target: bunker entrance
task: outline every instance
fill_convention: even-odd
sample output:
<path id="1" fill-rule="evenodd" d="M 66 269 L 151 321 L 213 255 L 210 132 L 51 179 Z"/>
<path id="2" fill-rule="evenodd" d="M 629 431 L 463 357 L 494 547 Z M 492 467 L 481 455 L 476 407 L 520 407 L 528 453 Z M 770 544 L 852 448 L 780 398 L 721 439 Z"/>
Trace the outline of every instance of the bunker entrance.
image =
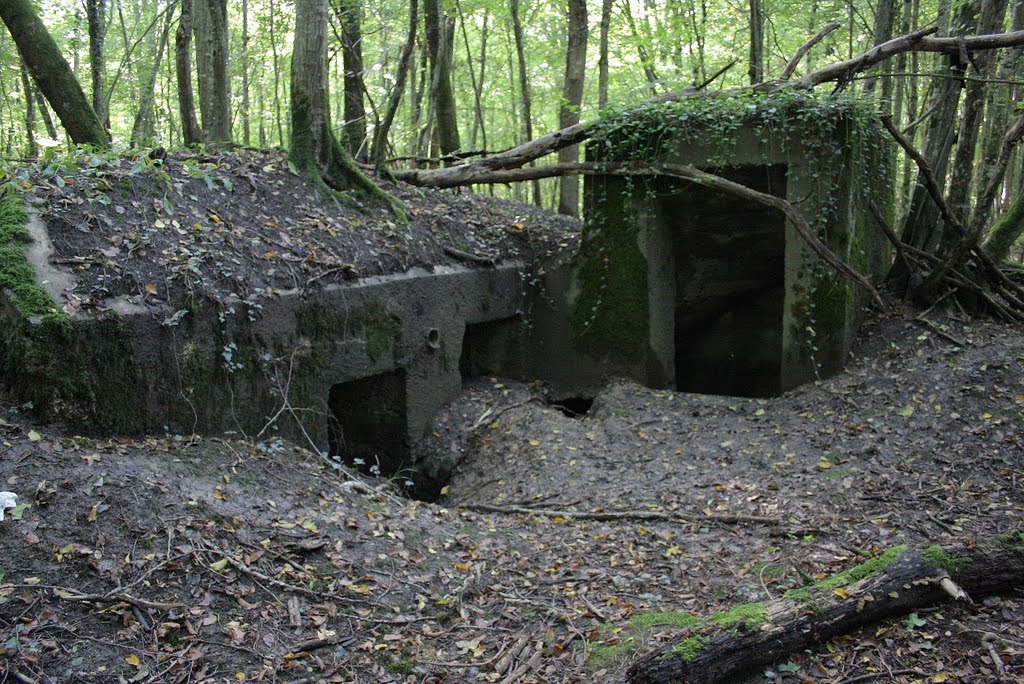
<path id="1" fill-rule="evenodd" d="M 365 472 L 386 476 L 397 474 L 406 464 L 410 449 L 407 439 L 406 396 L 406 370 L 398 369 L 394 371 L 333 385 L 329 395 L 329 408 L 331 416 L 329 431 L 329 443 L 330 453 L 339 457 L 347 464 Z"/>
<path id="2" fill-rule="evenodd" d="M 462 342 L 459 369 L 463 381 L 476 377 L 509 375 L 515 376 L 521 372 L 521 362 L 519 330 L 520 319 L 516 316 L 494 321 L 466 324 Z"/>
<path id="3" fill-rule="evenodd" d="M 735 396 L 762 397 L 780 395 L 784 300 L 785 220 L 781 212 L 696 184 L 673 184 L 660 196 L 659 215 L 664 226 L 670 231 L 675 275 L 674 336 L 676 388 L 682 391 Z M 762 192 L 784 197 L 786 193 L 786 165 L 779 164 L 762 166 L 737 166 L 718 170 L 719 175 Z"/>

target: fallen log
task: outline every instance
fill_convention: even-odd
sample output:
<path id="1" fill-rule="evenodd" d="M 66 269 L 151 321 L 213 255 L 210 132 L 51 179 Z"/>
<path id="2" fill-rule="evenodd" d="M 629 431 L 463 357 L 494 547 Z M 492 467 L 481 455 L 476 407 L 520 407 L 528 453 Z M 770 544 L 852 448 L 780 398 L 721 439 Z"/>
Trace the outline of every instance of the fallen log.
<path id="1" fill-rule="evenodd" d="M 1024 532 L 1018 531 L 972 545 L 945 549 L 935 545 L 924 549 L 896 547 L 881 556 L 810 587 L 792 590 L 780 599 L 741 606 L 701 621 L 699 626 L 684 631 L 681 638 L 637 659 L 627 672 L 629 684 L 661 684 L 670 683 L 707 684 L 730 680 L 749 670 L 774 662 L 786 655 L 879 620 L 939 603 L 948 599 L 969 602 L 972 598 L 1012 589 L 1024 583 Z"/>

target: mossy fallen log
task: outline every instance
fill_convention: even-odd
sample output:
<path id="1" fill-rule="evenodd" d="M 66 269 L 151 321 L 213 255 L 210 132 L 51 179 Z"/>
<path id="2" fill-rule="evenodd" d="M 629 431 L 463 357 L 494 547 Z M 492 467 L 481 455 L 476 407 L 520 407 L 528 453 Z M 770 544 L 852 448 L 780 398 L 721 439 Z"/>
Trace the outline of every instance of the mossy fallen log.
<path id="1" fill-rule="evenodd" d="M 745 616 L 731 621 L 710 617 L 697 626 L 683 631 L 679 639 L 637 659 L 628 670 L 629 684 L 658 684 L 671 683 L 707 684 L 729 680 L 744 672 L 773 662 L 791 653 L 885 618 L 906 613 L 950 599 L 964 601 L 1024 585 L 1024 532 L 1017 531 L 956 548 L 928 547 L 924 549 L 897 547 L 878 557 L 811 586 L 787 592 L 782 598 L 757 604 L 757 610 L 739 611 L 735 608 L 724 615 Z"/>

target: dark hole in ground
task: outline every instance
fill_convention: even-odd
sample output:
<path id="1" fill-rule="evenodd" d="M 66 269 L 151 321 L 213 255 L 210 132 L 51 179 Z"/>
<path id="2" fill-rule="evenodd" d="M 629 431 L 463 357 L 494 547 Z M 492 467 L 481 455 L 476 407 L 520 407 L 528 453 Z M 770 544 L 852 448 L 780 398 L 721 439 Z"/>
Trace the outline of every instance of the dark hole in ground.
<path id="1" fill-rule="evenodd" d="M 782 213 L 697 184 L 666 183 L 659 199 L 658 215 L 662 225 L 671 234 L 675 277 L 675 386 L 681 391 L 749 397 L 764 397 L 780 395 L 784 299 L 785 221 Z M 781 165 L 739 166 L 716 170 L 718 174 L 761 192 L 785 197 L 787 166 Z"/>
<path id="2" fill-rule="evenodd" d="M 576 419 L 581 419 L 586 416 L 592 407 L 595 399 L 586 397 L 569 397 L 558 399 L 548 399 L 547 404 L 552 407 L 559 409 L 565 416 Z"/>
<path id="3" fill-rule="evenodd" d="M 387 477 L 400 474 L 408 459 L 410 447 L 407 441 L 406 398 L 406 377 L 403 368 L 393 371 L 334 385 L 329 396 L 330 421 L 329 426 L 329 447 L 331 455 L 340 457 L 343 462 L 362 471 Z"/>

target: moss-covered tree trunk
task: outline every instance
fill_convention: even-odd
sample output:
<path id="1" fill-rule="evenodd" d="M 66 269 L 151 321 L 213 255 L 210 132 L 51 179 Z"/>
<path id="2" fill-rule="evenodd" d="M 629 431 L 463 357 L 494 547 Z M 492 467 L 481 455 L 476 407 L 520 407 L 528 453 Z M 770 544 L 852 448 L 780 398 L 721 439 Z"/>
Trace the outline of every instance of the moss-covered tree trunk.
<path id="1" fill-rule="evenodd" d="M 332 131 L 327 90 L 328 63 L 326 34 L 327 22 L 327 0 L 297 0 L 291 75 L 291 138 L 289 152 L 290 159 L 302 174 L 337 191 L 348 191 L 388 203 L 404 223 L 405 216 L 395 199 L 385 193 L 360 170 L 352 158 L 341 145 Z"/>
<path id="2" fill-rule="evenodd" d="M 980 540 L 977 544 L 946 550 L 934 545 L 923 550 L 899 548 L 813 586 L 788 592 L 784 597 L 763 603 L 745 604 L 699 621 L 681 631 L 680 638 L 638 659 L 628 670 L 629 684 L 665 684 L 677 682 L 696 684 L 736 681 L 741 674 L 797 651 L 882 619 L 939 603 L 952 597 L 963 601 L 1020 587 L 1024 574 L 1024 535 L 1017 531 L 996 538 Z"/>
<path id="3" fill-rule="evenodd" d="M 1003 261 L 1008 257 L 1010 250 L 1016 241 L 1024 232 L 1024 193 L 1018 190 L 1018 194 L 1006 214 L 993 224 L 988 237 L 983 246 L 984 250 L 997 262 Z"/>
<path id="4" fill-rule="evenodd" d="M 8 28 L 28 69 L 43 95 L 54 109 L 73 142 L 81 144 L 109 145 L 109 137 L 100 119 L 86 97 L 71 68 L 37 13 L 32 0 L 1 0 L 0 5 L 0 17 Z"/>

